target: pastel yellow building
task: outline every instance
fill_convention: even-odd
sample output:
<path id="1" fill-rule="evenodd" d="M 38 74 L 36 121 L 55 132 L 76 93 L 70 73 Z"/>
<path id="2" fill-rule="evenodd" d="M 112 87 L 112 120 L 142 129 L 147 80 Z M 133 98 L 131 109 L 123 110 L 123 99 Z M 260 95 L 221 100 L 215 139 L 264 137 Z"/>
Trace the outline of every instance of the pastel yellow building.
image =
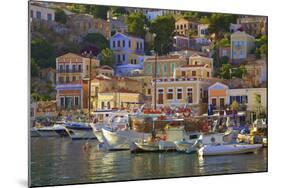
<path id="1" fill-rule="evenodd" d="M 74 53 L 68 53 L 63 55 L 56 58 L 56 68 L 57 72 L 56 77 L 56 83 L 60 84 L 61 83 L 69 83 L 75 81 L 80 81 L 84 78 L 89 77 L 90 69 L 90 58 L 86 58 Z M 95 69 L 100 66 L 100 63 L 98 59 L 93 58 L 92 60 L 91 58 L 92 71 L 93 75 L 95 73 Z"/>
<path id="2" fill-rule="evenodd" d="M 93 103 L 93 109 L 97 109 L 102 107 L 106 108 L 111 107 L 109 108 L 121 107 L 121 102 L 128 104 L 131 102 L 135 103 L 140 101 L 141 98 L 142 100 L 142 95 L 140 94 L 142 91 L 142 86 L 140 82 L 139 81 L 128 78 L 122 77 L 109 77 L 102 75 L 100 75 L 91 80 L 91 96 Z M 121 93 L 120 96 L 124 96 L 124 93 L 129 93 L 128 95 L 133 93 L 137 93 L 140 98 L 137 101 L 135 100 L 128 99 L 128 101 L 124 100 L 121 100 L 120 105 L 118 102 L 118 105 L 115 97 L 114 97 L 116 93 Z M 108 105 L 106 105 L 108 101 L 105 97 L 109 95 L 111 92 L 110 96 L 112 96 L 110 100 L 114 101 Z"/>
<path id="3" fill-rule="evenodd" d="M 207 98 L 208 88 L 211 83 L 211 80 L 204 79 L 190 78 L 169 78 L 167 79 L 157 79 L 156 86 L 156 103 L 158 107 L 171 106 L 183 106 L 187 105 L 192 108 L 200 114 L 201 114 L 206 110 L 207 102 Z M 153 105 L 154 103 L 154 92 L 152 89 L 152 93 Z M 154 81 L 151 86 L 154 88 Z M 205 109 L 203 109 L 204 107 L 205 105 Z"/>
<path id="4" fill-rule="evenodd" d="M 207 64 L 213 71 L 213 58 L 212 58 L 205 56 L 197 54 L 194 54 L 190 56 L 189 59 L 189 65 L 205 65 Z"/>
<path id="5" fill-rule="evenodd" d="M 125 89 L 115 90 L 100 92 L 98 95 L 98 104 L 97 108 L 99 109 L 103 109 L 122 108 L 128 108 L 139 107 L 142 103 L 141 98 L 141 94 L 124 90 Z"/>
<path id="6" fill-rule="evenodd" d="M 251 86 L 252 87 L 258 87 L 263 84 L 266 84 L 267 78 L 267 67 L 266 60 L 264 59 L 258 59 L 258 60 L 247 62 L 245 65 L 246 72 L 243 76 L 244 81 L 245 79 L 246 84 Z"/>
<path id="7" fill-rule="evenodd" d="M 176 68 L 174 73 L 174 77 L 177 78 L 206 78 L 210 78 L 212 74 L 212 70 L 210 66 L 207 64 L 203 65 L 186 65 Z"/>
<path id="8" fill-rule="evenodd" d="M 178 35 L 189 36 L 190 32 L 193 31 L 197 31 L 198 27 L 198 23 L 194 21 L 188 20 L 184 18 L 178 18 L 180 19 L 176 20 L 175 25 L 175 31 Z"/>
<path id="9" fill-rule="evenodd" d="M 151 104 L 152 100 L 152 76 L 138 75 L 140 76 L 131 76 L 130 79 L 136 80 L 138 81 L 140 85 L 142 90 L 141 91 L 141 92 L 143 96 L 144 103 L 149 104 Z"/>
<path id="10" fill-rule="evenodd" d="M 244 32 L 238 31 L 231 35 L 231 59 L 233 60 L 246 59 L 253 48 L 254 46 L 254 42 L 255 38 L 252 36 Z"/>
<path id="11" fill-rule="evenodd" d="M 157 75 L 157 76 L 162 77 L 172 77 L 176 68 L 187 64 L 188 61 L 186 57 L 178 55 L 172 55 L 168 56 L 157 56 L 156 59 L 153 57 L 146 58 L 144 61 L 144 75 L 149 76 L 154 75 L 155 71 L 155 61 L 157 61 L 156 65 Z"/>

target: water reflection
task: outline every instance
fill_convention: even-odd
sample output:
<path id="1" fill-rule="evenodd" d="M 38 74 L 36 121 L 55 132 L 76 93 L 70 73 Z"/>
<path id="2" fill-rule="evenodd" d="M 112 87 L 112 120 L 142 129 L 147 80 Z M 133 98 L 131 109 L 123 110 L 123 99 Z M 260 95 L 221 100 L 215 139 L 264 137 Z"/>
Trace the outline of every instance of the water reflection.
<path id="1" fill-rule="evenodd" d="M 229 156 L 205 157 L 199 157 L 195 154 L 188 155 L 183 153 L 148 153 L 132 154 L 128 151 L 108 152 L 102 152 L 97 150 L 97 141 L 89 141 L 89 147 L 85 150 L 84 145 L 86 141 L 71 141 L 70 139 L 52 138 L 31 138 L 31 177 L 33 186 L 91 182 L 98 182 L 122 180 L 145 179 L 151 178 L 189 176 L 229 173 L 263 171 L 267 171 L 267 151 L 265 148 L 256 154 Z"/>

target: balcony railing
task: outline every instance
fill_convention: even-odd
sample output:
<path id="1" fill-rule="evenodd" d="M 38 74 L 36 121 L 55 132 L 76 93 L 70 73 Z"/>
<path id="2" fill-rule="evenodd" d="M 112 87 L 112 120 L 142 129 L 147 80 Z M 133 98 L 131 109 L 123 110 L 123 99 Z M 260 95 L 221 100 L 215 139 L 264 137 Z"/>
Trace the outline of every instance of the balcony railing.
<path id="1" fill-rule="evenodd" d="M 57 73 L 82 73 L 83 71 L 82 69 L 78 70 L 80 69 L 75 70 L 77 69 L 74 70 L 70 69 L 68 70 L 64 69 L 61 69 L 57 70 Z"/>

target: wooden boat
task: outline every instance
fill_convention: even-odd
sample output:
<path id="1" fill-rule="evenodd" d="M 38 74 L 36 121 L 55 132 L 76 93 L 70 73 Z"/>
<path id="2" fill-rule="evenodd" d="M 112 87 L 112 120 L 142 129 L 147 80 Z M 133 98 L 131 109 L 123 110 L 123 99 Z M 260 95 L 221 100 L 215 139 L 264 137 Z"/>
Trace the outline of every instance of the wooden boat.
<path id="1" fill-rule="evenodd" d="M 136 148 L 131 148 L 131 152 L 148 152 L 165 151 L 176 151 L 176 147 L 174 143 L 170 141 L 158 140 L 140 140 L 142 141 L 138 141 L 134 142 Z"/>
<path id="2" fill-rule="evenodd" d="M 228 145 L 206 145 L 201 148 L 198 150 L 198 154 L 201 156 L 208 156 L 225 155 L 229 155 L 240 154 L 251 153 L 255 152 L 260 148 L 262 147 L 262 144 L 230 144 Z"/>
<path id="3" fill-rule="evenodd" d="M 159 142 L 157 141 L 149 141 L 143 140 L 139 142 L 135 142 L 133 143 L 137 146 L 137 150 L 145 151 L 150 152 L 155 151 L 159 151 Z"/>
<path id="4" fill-rule="evenodd" d="M 195 143 L 191 143 L 186 141 L 175 141 L 174 144 L 175 142 L 176 149 L 178 152 L 193 153 L 197 151 L 197 148 Z"/>

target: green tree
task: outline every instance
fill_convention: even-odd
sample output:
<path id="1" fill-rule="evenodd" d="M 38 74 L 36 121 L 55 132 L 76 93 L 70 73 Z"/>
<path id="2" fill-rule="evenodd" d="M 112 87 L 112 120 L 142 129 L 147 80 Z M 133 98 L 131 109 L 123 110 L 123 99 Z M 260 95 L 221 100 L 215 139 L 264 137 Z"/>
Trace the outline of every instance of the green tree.
<path id="1" fill-rule="evenodd" d="M 39 74 L 40 67 L 39 67 L 33 58 L 31 58 L 31 77 L 37 77 Z"/>
<path id="2" fill-rule="evenodd" d="M 213 13 L 210 17 L 209 21 L 209 25 L 208 30 L 209 34 L 215 34 L 214 39 L 214 50 L 216 51 L 216 55 L 214 59 L 215 63 L 215 66 L 221 66 L 218 64 L 219 60 L 219 51 L 218 53 L 219 48 L 218 41 L 223 38 L 225 33 L 228 32 L 230 23 L 236 23 L 237 16 L 236 15 L 226 14 Z"/>
<path id="3" fill-rule="evenodd" d="M 239 109 L 239 105 L 237 101 L 235 100 L 234 100 L 231 105 L 231 110 L 238 110 Z"/>
<path id="4" fill-rule="evenodd" d="M 64 11 L 60 9 L 56 9 L 55 14 L 55 21 L 62 24 L 65 24 L 67 20 L 67 16 Z"/>
<path id="5" fill-rule="evenodd" d="M 139 37 L 144 38 L 146 32 L 145 27 L 147 21 L 146 20 L 146 16 L 141 13 L 132 13 L 126 17 L 125 21 L 128 26 L 128 32 L 131 34 L 135 35 Z"/>
<path id="6" fill-rule="evenodd" d="M 33 39 L 31 42 L 31 58 L 33 58 L 39 67 L 44 68 L 51 67 L 55 67 L 55 50 L 54 46 L 45 40 L 41 39 Z"/>
<path id="7" fill-rule="evenodd" d="M 41 97 L 38 93 L 34 92 L 31 94 L 32 99 L 35 101 L 40 101 L 41 99 Z"/>
<path id="8" fill-rule="evenodd" d="M 255 47 L 254 51 L 255 55 L 257 58 L 266 57 L 267 55 L 267 51 L 268 47 L 267 42 L 267 36 L 265 35 L 263 35 L 261 36 L 255 40 Z"/>
<path id="9" fill-rule="evenodd" d="M 173 16 L 169 15 L 164 15 L 166 16 L 159 16 L 154 20 L 151 22 L 150 31 L 152 33 L 156 34 L 156 36 L 154 42 L 154 47 L 158 53 L 160 55 L 167 54 L 172 48 L 173 35 L 174 35 L 175 20 Z"/>
<path id="10" fill-rule="evenodd" d="M 236 23 L 237 16 L 235 15 L 227 14 L 215 13 L 213 14 L 212 14 L 209 20 L 210 20 L 210 23 L 208 29 L 209 33 L 214 33 L 215 35 L 215 39 L 217 39 L 217 41 L 223 37 L 224 37 L 224 33 L 228 32 L 229 31 L 229 27 L 230 23 Z"/>
<path id="11" fill-rule="evenodd" d="M 229 57 L 228 56 L 224 56 L 222 57 L 221 57 L 219 61 L 220 62 L 220 66 L 221 65 L 229 63 Z"/>
<path id="12" fill-rule="evenodd" d="M 106 65 L 113 66 L 115 59 L 114 60 L 114 55 L 113 51 L 108 48 L 106 48 L 102 50 L 100 54 L 101 55 L 100 59 L 101 61 L 101 65 Z"/>
<path id="13" fill-rule="evenodd" d="M 210 22 L 210 20 L 208 16 L 205 16 L 201 17 L 199 22 L 202 24 L 209 24 Z"/>
<path id="14" fill-rule="evenodd" d="M 228 38 L 224 38 L 222 39 L 218 42 L 218 46 L 221 47 L 230 47 L 230 40 Z"/>
<path id="15" fill-rule="evenodd" d="M 109 47 L 109 43 L 107 39 L 102 35 L 97 33 L 90 33 L 85 36 L 87 37 L 84 37 L 84 42 L 90 43 L 97 47 L 100 51 L 104 49 Z"/>
<path id="16" fill-rule="evenodd" d="M 220 74 L 219 74 L 222 78 L 226 79 L 230 79 L 231 75 L 231 66 L 228 62 L 227 64 L 222 64 L 221 68 L 220 69 Z"/>
<path id="17" fill-rule="evenodd" d="M 127 14 L 128 13 L 124 7 L 112 7 L 111 9 L 113 13 L 113 15 L 117 16 Z"/>
<path id="18" fill-rule="evenodd" d="M 78 13 L 78 14 L 81 13 L 86 13 L 86 5 L 78 4 L 71 4 L 67 6 L 67 9 L 71 11 L 71 12 Z"/>
<path id="19" fill-rule="evenodd" d="M 109 10 L 109 6 L 108 6 L 97 5 L 93 6 L 93 13 L 94 17 L 104 19 L 106 20 L 107 18 L 107 11 Z"/>
<path id="20" fill-rule="evenodd" d="M 235 69 L 232 69 L 232 76 L 238 78 L 242 78 L 245 73 L 246 73 L 246 69 L 244 65 L 241 65 L 241 66 Z"/>

